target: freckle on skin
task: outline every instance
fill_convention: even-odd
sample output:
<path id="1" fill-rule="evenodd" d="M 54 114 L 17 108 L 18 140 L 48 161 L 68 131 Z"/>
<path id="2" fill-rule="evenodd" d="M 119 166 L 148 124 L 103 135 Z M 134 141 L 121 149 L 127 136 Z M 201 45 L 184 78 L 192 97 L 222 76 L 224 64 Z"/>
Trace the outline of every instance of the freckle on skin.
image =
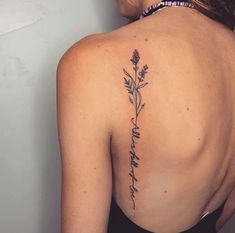
<path id="1" fill-rule="evenodd" d="M 85 194 L 88 192 L 84 191 L 82 192 Z"/>
<path id="2" fill-rule="evenodd" d="M 92 168 L 95 170 L 96 170 L 96 167 Z"/>
<path id="3" fill-rule="evenodd" d="M 167 193 L 167 190 L 164 190 L 164 193 Z"/>
<path id="4" fill-rule="evenodd" d="M 136 38 L 136 35 L 132 36 L 135 38 Z"/>
<path id="5" fill-rule="evenodd" d="M 187 107 L 187 111 L 189 111 L 189 107 Z"/>
<path id="6" fill-rule="evenodd" d="M 97 45 L 97 48 L 100 48 L 100 45 Z"/>
<path id="7" fill-rule="evenodd" d="M 148 40 L 148 38 L 143 39 L 147 42 Z"/>

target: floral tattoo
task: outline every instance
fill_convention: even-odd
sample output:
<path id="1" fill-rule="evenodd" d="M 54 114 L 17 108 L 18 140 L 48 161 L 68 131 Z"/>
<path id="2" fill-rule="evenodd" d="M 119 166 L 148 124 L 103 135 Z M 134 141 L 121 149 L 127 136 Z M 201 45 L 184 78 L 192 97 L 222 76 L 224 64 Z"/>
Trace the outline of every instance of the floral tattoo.
<path id="1" fill-rule="evenodd" d="M 138 191 L 136 184 L 138 180 L 135 173 L 135 169 L 138 168 L 140 158 L 137 154 L 136 149 L 136 145 L 140 137 L 140 129 L 138 125 L 138 117 L 141 111 L 144 107 L 146 103 L 142 103 L 142 97 L 140 91 L 140 89 L 146 86 L 149 82 L 145 82 L 145 75 L 147 74 L 148 66 L 144 65 L 140 71 L 138 65 L 140 58 L 139 52 L 135 49 L 132 56 L 130 60 L 133 65 L 134 74 L 133 76 L 124 69 L 123 70 L 125 77 L 123 77 L 125 86 L 128 92 L 129 101 L 134 108 L 134 117 L 131 118 L 132 129 L 131 132 L 131 142 L 129 154 L 130 156 L 130 167 L 131 169 L 129 175 L 131 178 L 131 183 L 129 187 L 130 195 L 132 202 L 132 207 L 134 211 L 136 207 L 135 198 L 136 194 Z"/>

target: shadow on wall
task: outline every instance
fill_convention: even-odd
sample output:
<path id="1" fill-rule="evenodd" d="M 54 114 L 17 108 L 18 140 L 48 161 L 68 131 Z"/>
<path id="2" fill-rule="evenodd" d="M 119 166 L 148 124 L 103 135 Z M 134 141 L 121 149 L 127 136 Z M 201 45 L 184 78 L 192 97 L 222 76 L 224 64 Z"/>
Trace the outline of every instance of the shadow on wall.
<path id="1" fill-rule="evenodd" d="M 128 20 L 121 16 L 119 14 L 117 3 L 117 1 L 115 0 L 98 0 L 100 1 L 95 0 L 93 1 L 94 7 L 94 11 L 97 15 L 97 18 L 100 19 L 100 23 L 101 23 L 103 28 L 104 28 L 108 31 L 110 31 L 123 25 L 129 22 Z M 103 6 L 106 5 L 106 7 L 101 7 L 99 6 Z M 106 10 L 109 9 L 108 11 Z"/>
<path id="2" fill-rule="evenodd" d="M 42 112 L 40 108 L 35 108 L 35 125 L 38 122 L 42 122 L 40 128 L 37 128 L 37 133 L 40 135 L 46 135 L 38 141 L 37 147 L 38 146 L 37 150 L 41 152 L 45 157 L 42 163 L 41 169 L 42 169 L 40 177 L 41 179 L 40 186 L 41 188 L 40 213 L 38 222 L 40 223 L 36 231 L 34 232 L 41 233 L 45 232 L 52 233 L 60 233 L 60 209 L 61 187 L 61 166 L 60 157 L 59 146 L 57 138 L 56 94 L 55 72 L 57 63 L 55 61 L 48 61 L 41 72 L 41 77 L 47 77 L 47 81 L 45 78 L 41 78 L 38 82 L 38 86 L 35 92 L 35 106 L 44 106 Z M 52 48 L 51 52 L 57 53 Z"/>

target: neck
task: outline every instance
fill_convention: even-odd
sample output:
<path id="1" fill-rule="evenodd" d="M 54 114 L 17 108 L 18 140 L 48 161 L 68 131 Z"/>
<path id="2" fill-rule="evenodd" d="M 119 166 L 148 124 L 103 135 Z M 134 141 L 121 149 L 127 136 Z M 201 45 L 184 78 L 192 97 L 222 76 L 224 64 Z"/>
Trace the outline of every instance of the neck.
<path id="1" fill-rule="evenodd" d="M 180 7 L 195 8 L 193 4 L 187 1 L 183 0 L 184 1 L 167 1 L 161 2 L 156 4 L 156 3 L 152 5 L 145 10 L 144 11 L 140 16 L 140 18 L 142 18 L 148 16 L 152 14 L 154 14 L 161 9 L 167 7 L 167 6 L 170 7 Z"/>
<path id="2" fill-rule="evenodd" d="M 176 31 L 178 30 L 181 34 L 183 33 L 187 34 L 190 32 L 196 32 L 198 35 L 197 29 L 199 29 L 203 33 L 207 31 L 207 27 L 205 25 L 209 26 L 213 26 L 213 22 L 211 19 L 194 8 L 191 8 L 183 6 L 176 6 L 178 7 L 171 6 L 167 6 L 158 11 L 153 15 L 149 17 L 147 14 L 147 16 L 144 20 L 140 20 L 140 24 L 142 21 L 143 23 L 148 30 L 155 30 L 156 26 L 158 23 L 162 25 L 161 30 L 172 31 Z"/>

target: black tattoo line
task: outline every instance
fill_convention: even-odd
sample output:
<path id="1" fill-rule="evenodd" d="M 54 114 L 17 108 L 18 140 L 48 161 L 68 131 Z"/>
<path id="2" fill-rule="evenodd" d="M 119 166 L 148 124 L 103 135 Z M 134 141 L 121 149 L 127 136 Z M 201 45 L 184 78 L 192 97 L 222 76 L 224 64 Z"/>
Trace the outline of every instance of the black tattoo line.
<path id="1" fill-rule="evenodd" d="M 133 105 L 134 109 L 135 112 L 134 117 L 131 118 L 131 122 L 133 127 L 131 131 L 131 144 L 129 153 L 130 155 L 130 165 L 131 169 L 129 175 L 131 178 L 131 184 L 129 187 L 130 191 L 130 195 L 132 202 L 132 206 L 135 211 L 136 206 L 135 201 L 135 195 L 138 190 L 136 186 L 136 183 L 138 180 L 135 174 L 135 169 L 138 168 L 139 164 L 140 157 L 137 154 L 136 149 L 136 145 L 140 136 L 140 129 L 138 125 L 138 117 L 141 111 L 144 107 L 146 103 L 142 103 L 142 97 L 140 91 L 141 87 L 142 88 L 146 86 L 149 83 L 144 81 L 146 73 L 147 73 L 148 66 L 144 65 L 140 72 L 139 70 L 139 66 L 138 65 L 140 58 L 139 52 L 135 49 L 133 53 L 132 58 L 129 60 L 132 62 L 133 66 L 134 73 L 134 77 L 124 69 L 123 70 L 123 71 L 125 75 L 124 79 L 124 83 L 129 95 L 128 95 L 130 103 Z"/>

